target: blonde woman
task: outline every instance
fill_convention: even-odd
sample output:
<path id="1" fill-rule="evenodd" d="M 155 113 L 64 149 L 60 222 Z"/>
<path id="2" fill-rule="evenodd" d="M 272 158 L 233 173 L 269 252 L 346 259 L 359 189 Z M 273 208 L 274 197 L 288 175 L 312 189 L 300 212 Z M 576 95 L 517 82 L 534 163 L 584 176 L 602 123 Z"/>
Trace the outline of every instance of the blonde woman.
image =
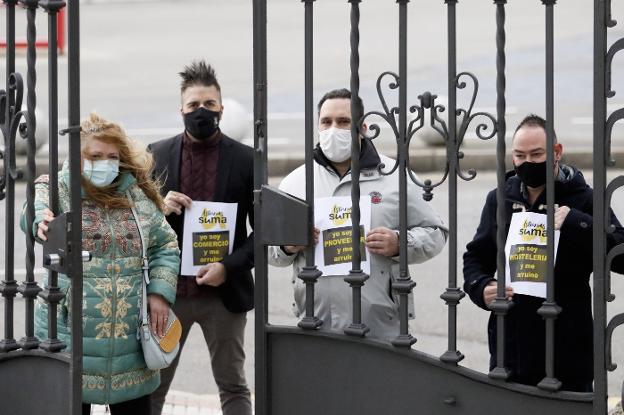
<path id="1" fill-rule="evenodd" d="M 90 404 L 109 404 L 112 415 L 128 414 L 137 415 L 150 414 L 150 395 L 160 383 L 159 372 L 146 369 L 140 343 L 136 336 L 142 291 L 141 257 L 142 253 L 141 240 L 137 226 L 141 226 L 146 239 L 151 282 L 148 286 L 148 304 L 153 330 L 162 336 L 169 308 L 175 299 L 177 275 L 179 270 L 179 251 L 175 234 L 167 223 L 162 212 L 163 204 L 157 184 L 150 179 L 151 157 L 144 151 L 136 149 L 120 126 L 92 114 L 81 125 L 82 207 L 83 249 L 91 252 L 93 260 L 84 264 L 83 281 L 83 414 L 90 414 Z M 35 219 L 31 229 L 38 239 L 46 240 L 49 223 L 55 219 L 48 207 L 49 194 L 48 177 L 42 176 L 36 180 Z M 58 338 L 70 346 L 68 306 L 70 282 L 65 275 L 59 275 L 59 286 L 67 294 L 58 307 Z M 66 162 L 59 174 L 59 196 L 61 212 L 69 210 L 69 170 Z M 35 325 L 37 336 L 42 339 L 47 337 L 47 305 L 40 300 L 37 305 Z M 131 205 L 135 207 L 139 220 L 132 214 Z M 27 224 L 22 216 L 23 230 Z"/>

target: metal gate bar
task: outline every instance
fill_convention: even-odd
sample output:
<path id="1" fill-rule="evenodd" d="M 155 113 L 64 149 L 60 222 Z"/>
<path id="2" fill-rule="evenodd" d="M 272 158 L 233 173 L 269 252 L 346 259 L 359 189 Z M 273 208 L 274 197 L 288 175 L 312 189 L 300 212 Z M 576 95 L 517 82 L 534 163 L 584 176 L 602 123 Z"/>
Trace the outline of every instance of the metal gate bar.
<path id="1" fill-rule="evenodd" d="M 496 191 L 497 209 L 496 213 L 497 223 L 505 223 L 505 198 L 504 187 L 506 180 L 506 167 L 505 163 L 506 147 L 505 141 L 506 131 L 506 76 L 505 71 L 506 57 L 505 48 L 506 42 L 505 23 L 506 13 L 505 8 L 506 0 L 495 0 L 496 10 L 496 49 L 497 83 L 496 87 L 497 101 L 497 145 L 496 149 L 497 159 L 497 187 Z M 505 366 L 505 317 L 513 303 L 505 296 L 506 284 L 504 278 L 498 278 L 497 285 L 497 294 L 490 307 L 496 313 L 497 327 L 497 345 L 496 366 L 489 372 L 489 376 L 494 379 L 505 380 L 509 378 L 510 372 Z M 504 226 L 497 226 L 497 275 L 505 275 L 505 256 L 504 247 L 506 238 Z"/>
<path id="2" fill-rule="evenodd" d="M 449 249 L 448 264 L 448 286 L 441 297 L 446 303 L 448 307 L 448 350 L 439 357 L 444 362 L 451 364 L 456 364 L 464 358 L 463 354 L 457 350 L 457 307 L 460 301 L 466 294 L 457 287 L 457 231 L 457 176 L 457 163 L 455 163 L 455 155 L 458 149 L 457 138 L 457 73 L 456 50 L 456 8 L 457 0 L 447 0 L 447 28 L 448 46 L 447 50 L 448 62 L 448 77 L 447 81 L 448 91 L 448 132 L 449 136 L 446 141 L 447 157 L 449 164 L 449 228 L 448 245 Z"/>
<path id="3" fill-rule="evenodd" d="M 71 331 L 72 351 L 70 363 L 70 377 L 71 381 L 70 400 L 70 414 L 75 415 L 80 415 L 82 411 L 82 364 L 83 334 L 82 319 L 76 316 L 82 316 L 83 274 L 83 260 L 86 259 L 82 250 L 82 220 L 81 173 L 80 157 L 81 152 L 80 135 L 80 33 L 79 1 L 69 0 L 68 9 L 68 129 L 61 133 L 69 133 L 69 156 L 71 211 L 68 223 L 68 275 L 71 279 L 72 288 L 70 309 L 73 317 L 71 321 Z"/>
<path id="4" fill-rule="evenodd" d="M 58 84 L 57 13 L 66 4 L 60 0 L 41 0 L 40 5 L 48 14 L 48 90 L 49 102 L 48 106 L 49 156 L 49 208 L 55 217 L 59 217 L 58 182 Z M 39 295 L 47 302 L 49 308 L 48 317 L 48 338 L 41 342 L 40 347 L 49 352 L 59 352 L 68 346 L 57 338 L 57 308 L 64 295 L 58 286 L 58 272 L 49 268 L 48 275 L 48 284 Z M 44 258 L 44 265 L 47 265 Z"/>
<path id="5" fill-rule="evenodd" d="M 538 383 L 537 387 L 550 391 L 557 391 L 561 386 L 561 382 L 556 379 L 554 371 L 554 351 L 555 320 L 562 309 L 555 303 L 554 254 L 554 235 L 555 187 L 553 166 L 555 162 L 553 152 L 555 135 L 554 128 L 554 9 L 555 0 L 541 0 L 545 6 L 546 38 L 546 83 L 545 87 L 546 95 L 546 133 L 547 137 L 546 146 L 547 163 L 546 174 L 547 229 L 547 299 L 537 311 L 546 321 L 545 368 L 546 377 Z"/>
<path id="6" fill-rule="evenodd" d="M 27 110 L 24 117 L 26 122 L 27 158 L 26 179 L 27 183 L 26 194 L 26 222 L 30 224 L 34 222 L 35 216 L 34 206 L 36 169 L 35 154 L 37 149 L 35 136 L 36 130 L 36 117 L 35 113 L 36 101 L 36 27 L 35 23 L 36 11 L 38 4 L 38 0 L 27 0 L 22 3 L 27 7 Z M 34 301 L 41 289 L 35 280 L 34 270 L 35 262 L 35 240 L 32 232 L 26 232 L 26 253 L 25 257 L 26 271 L 26 279 L 20 287 L 19 291 L 25 299 L 25 337 L 19 341 L 20 348 L 24 350 L 34 349 L 39 346 L 39 339 L 34 336 Z"/>
<path id="7" fill-rule="evenodd" d="M 361 237 L 360 226 L 360 190 L 359 186 L 360 178 L 360 153 L 361 145 L 360 141 L 361 129 L 361 99 L 359 95 L 360 82 L 359 77 L 359 31 L 360 15 L 359 4 L 362 0 L 348 0 L 351 4 L 350 17 L 351 32 L 350 37 L 351 56 L 350 61 L 350 68 L 351 72 L 350 81 L 351 101 L 350 99 L 352 144 L 351 153 L 351 193 L 352 211 L 351 218 L 352 240 L 352 268 L 349 273 L 344 279 L 352 288 L 352 323 L 344 330 L 345 334 L 362 337 L 371 330 L 362 321 L 361 292 L 362 286 L 369 277 L 361 268 L 361 260 L 360 241 Z"/>
<path id="8" fill-rule="evenodd" d="M 614 192 L 624 186 L 624 176 L 620 175 L 609 182 L 606 188 L 603 205 L 604 209 L 604 232 L 608 235 L 616 231 L 615 226 L 610 224 L 611 210 L 611 202 Z M 613 58 L 616 53 L 624 49 L 624 38 L 621 38 L 610 46 L 608 50 L 601 50 L 602 56 L 606 56 L 606 66 L 604 82 L 602 91 L 607 99 L 615 96 L 615 92 L 611 88 L 611 75 Z M 604 276 L 600 281 L 604 288 L 604 296 L 603 301 L 613 301 L 615 297 L 611 290 L 611 263 L 618 256 L 624 254 L 624 244 L 620 244 L 611 248 L 605 258 L 603 253 L 602 257 L 606 263 Z M 603 128 L 605 145 L 604 164 L 606 166 L 615 164 L 615 160 L 611 160 L 611 145 L 613 128 L 616 122 L 624 119 L 624 108 L 620 108 L 610 113 Z M 624 313 L 620 313 L 611 318 L 606 328 L 605 338 L 599 340 L 606 342 L 604 358 L 607 370 L 612 371 L 618 367 L 612 362 L 612 355 L 613 331 L 624 323 Z M 617 22 L 611 18 L 611 3 L 607 0 L 606 7 L 606 23 L 603 27 L 605 36 L 607 28 L 615 27 Z M 603 111 L 606 115 L 606 106 Z M 624 388 L 621 395 L 624 396 Z M 606 314 L 606 307 L 604 313 Z"/>
<path id="9" fill-rule="evenodd" d="M 607 52 L 606 47 L 602 51 L 604 57 L 606 54 L 606 63 L 604 84 L 605 87 L 601 90 L 606 94 L 606 98 L 613 98 L 616 93 L 611 87 L 612 81 L 612 67 L 614 55 L 624 49 L 624 38 L 620 38 L 609 47 Z M 611 148 L 613 128 L 616 122 L 624 119 L 624 108 L 619 108 L 611 113 L 606 120 L 604 140 L 606 144 L 605 165 L 611 165 L 616 162 L 611 157 Z M 606 366 L 609 371 L 615 370 L 618 366 L 612 362 L 612 345 L 613 341 L 612 336 L 615 329 L 624 323 L 624 313 L 620 313 L 612 318 L 607 325 L 606 336 Z M 615 191 L 624 186 L 624 176 L 621 175 L 615 178 L 607 185 L 606 189 L 604 209 L 605 215 L 605 231 L 608 235 L 615 230 L 613 225 L 608 225 L 608 218 L 611 213 L 610 208 L 612 197 Z M 624 243 L 612 248 L 608 253 L 606 257 L 606 271 L 604 277 L 605 295 L 606 301 L 613 301 L 615 298 L 611 291 L 611 275 L 609 271 L 612 260 L 616 257 L 624 253 Z M 607 29 L 615 27 L 618 23 L 612 17 L 610 1 L 606 1 L 606 24 L 602 26 L 605 36 Z M 621 395 L 624 396 L 624 388 Z"/>
<path id="10" fill-rule="evenodd" d="M 392 289 L 396 291 L 399 297 L 399 308 L 400 330 L 399 335 L 391 341 L 394 346 L 401 347 L 409 347 L 417 341 L 409 332 L 408 321 L 408 296 L 416 284 L 410 279 L 407 258 L 407 174 L 406 169 L 408 165 L 407 154 L 408 150 L 407 139 L 407 39 L 407 4 L 410 0 L 398 0 L 399 12 L 399 133 L 397 146 L 398 150 L 399 186 L 399 277 L 392 284 Z"/>
<path id="11" fill-rule="evenodd" d="M 605 65 L 605 59 L 607 55 L 607 27 L 613 27 L 616 23 L 611 21 L 610 0 L 594 0 L 594 97 L 593 108 L 594 130 L 593 155 L 594 159 L 593 168 L 594 191 L 593 196 L 594 217 L 593 230 L 593 291 L 594 325 L 593 335 L 594 349 L 594 400 L 593 415 L 604 415 L 607 410 L 608 388 L 605 355 L 605 349 L 611 345 L 605 340 L 605 329 L 607 322 L 606 286 L 605 281 L 609 274 L 605 261 L 605 254 L 607 253 L 606 238 L 609 222 L 608 216 L 604 212 L 608 211 L 610 203 L 605 203 L 607 199 L 606 163 L 610 158 L 608 154 L 610 150 L 610 134 L 605 135 L 605 121 L 607 117 L 607 95 L 610 88 L 609 75 L 605 81 L 605 74 L 609 74 L 610 68 Z"/>
<path id="12" fill-rule="evenodd" d="M 308 230 L 314 229 L 314 186 L 313 163 L 314 128 L 313 67 L 313 4 L 315 0 L 304 0 L 305 12 L 304 22 L 305 38 L 305 104 L 305 151 L 306 201 L 308 205 L 307 218 Z M 324 323 L 314 315 L 314 286 L 321 274 L 314 262 L 314 242 L 312 233 L 308 231 L 306 254 L 306 264 L 302 269 L 298 277 L 306 284 L 306 314 L 298 324 L 302 329 L 315 330 Z"/>
<path id="13" fill-rule="evenodd" d="M 4 197 L 6 205 L 5 220 L 5 277 L 0 290 L 4 299 L 4 339 L 0 340 L 0 351 L 7 352 L 18 349 L 18 345 L 14 338 L 13 320 L 14 314 L 14 299 L 17 292 L 17 284 L 14 278 L 14 259 L 13 259 L 15 185 L 16 177 L 14 147 L 15 135 L 13 131 L 17 131 L 16 103 L 20 104 L 22 91 L 18 89 L 18 78 L 14 75 L 15 71 L 15 6 L 18 0 L 4 0 L 6 7 L 6 36 L 7 42 L 6 65 L 6 89 L 3 98 L 4 102 L 3 127 L 3 134 L 5 138 L 5 148 L 3 153 L 4 163 Z"/>
<path id="14" fill-rule="evenodd" d="M 266 0 L 253 0 L 253 53 L 254 117 L 254 211 L 254 246 L 255 290 L 254 294 L 255 316 L 255 415 L 268 415 L 269 411 L 267 396 L 270 390 L 267 349 L 268 351 L 268 289 L 267 278 L 268 274 L 267 247 L 263 242 L 261 236 L 264 230 L 262 219 L 261 188 L 268 183 L 267 136 L 267 9 Z"/>

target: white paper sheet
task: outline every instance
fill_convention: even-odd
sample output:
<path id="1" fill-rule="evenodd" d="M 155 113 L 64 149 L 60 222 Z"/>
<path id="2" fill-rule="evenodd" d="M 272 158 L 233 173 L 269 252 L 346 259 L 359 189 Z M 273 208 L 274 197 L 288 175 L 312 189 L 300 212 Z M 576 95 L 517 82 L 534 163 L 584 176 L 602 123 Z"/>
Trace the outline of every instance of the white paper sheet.
<path id="1" fill-rule="evenodd" d="M 518 212 L 513 214 L 505 247 L 506 261 L 506 284 L 514 289 L 514 293 L 546 298 L 547 248 L 547 236 L 546 215 L 532 212 Z M 555 235 L 555 261 L 559 241 L 560 231 L 556 230 Z"/>
<path id="2" fill-rule="evenodd" d="M 352 265 L 352 258 L 351 197 L 347 196 L 315 198 L 315 226 L 320 230 L 319 241 L 315 249 L 315 261 L 318 268 L 325 275 L 348 275 Z M 370 195 L 360 197 L 361 253 L 361 268 L 365 273 L 370 274 L 370 254 L 364 245 L 365 235 L 370 231 L 371 217 L 371 206 Z"/>
<path id="3" fill-rule="evenodd" d="M 182 248 L 181 275 L 190 276 L 195 276 L 197 271 L 204 265 L 220 261 L 227 255 L 232 253 L 236 226 L 237 204 L 216 202 L 193 201 L 191 208 L 185 210 L 183 241 Z"/>

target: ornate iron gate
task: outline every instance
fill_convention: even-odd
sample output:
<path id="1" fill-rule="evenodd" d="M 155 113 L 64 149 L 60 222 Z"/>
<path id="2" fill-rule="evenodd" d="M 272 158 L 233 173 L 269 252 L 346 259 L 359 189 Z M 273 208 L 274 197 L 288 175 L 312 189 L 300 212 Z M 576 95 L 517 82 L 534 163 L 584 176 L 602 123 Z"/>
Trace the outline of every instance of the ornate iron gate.
<path id="1" fill-rule="evenodd" d="M 0 291 L 4 301 L 4 332 L 0 341 L 0 392 L 1 412 L 14 415 L 43 413 L 76 415 L 81 413 L 82 389 L 82 277 L 80 176 L 79 79 L 79 1 L 70 1 L 68 5 L 68 86 L 68 128 L 59 133 L 69 137 L 69 157 L 71 177 L 71 211 L 58 216 L 58 75 L 57 14 L 67 5 L 62 0 L 3 0 L 6 17 L 6 89 L 0 92 L 0 123 L 5 146 L 0 154 L 5 165 L 0 178 L 0 195 L 5 205 L 4 279 L 0 284 Z M 51 223 L 48 239 L 44 244 L 44 267 L 48 269 L 49 285 L 41 288 L 35 279 L 34 236 L 27 232 L 25 252 L 26 278 L 19 286 L 15 279 L 14 266 L 14 236 L 16 220 L 15 182 L 24 175 L 16 166 L 15 144 L 18 132 L 27 142 L 27 161 L 25 176 L 27 183 L 27 202 L 25 210 L 28 223 L 32 223 L 34 216 L 34 183 L 36 176 L 35 152 L 36 148 L 35 135 L 37 124 L 35 117 L 36 99 L 36 16 L 45 12 L 48 16 L 48 89 L 50 208 L 58 218 Z M 72 329 L 72 352 L 62 352 L 67 346 L 58 340 L 56 331 L 57 305 L 64 297 L 57 284 L 58 272 L 67 273 L 72 279 L 71 301 Z M 24 7 L 27 11 L 27 47 L 26 110 L 22 110 L 22 100 L 25 90 L 22 77 L 15 69 L 16 46 L 15 35 L 15 7 Z M 46 301 L 50 309 L 48 325 L 50 334 L 46 340 L 34 337 L 34 302 L 38 296 Z M 14 299 L 19 294 L 25 298 L 25 318 L 24 337 L 15 341 L 14 312 Z"/>
<path id="2" fill-rule="evenodd" d="M 416 105 L 408 106 L 407 85 L 407 11 L 409 0 L 397 0 L 399 49 L 398 74 L 386 71 L 378 78 L 377 87 L 384 112 L 375 113 L 391 126 L 397 142 L 396 166 L 400 179 L 400 257 L 401 277 L 392 287 L 400 296 L 400 334 L 388 344 L 366 340 L 366 323 L 361 320 L 360 289 L 368 277 L 360 269 L 358 226 L 353 225 L 354 257 L 351 273 L 344 279 L 353 289 L 353 324 L 342 334 L 315 331 L 322 323 L 314 314 L 314 284 L 320 275 L 309 249 L 307 263 L 299 277 L 306 283 L 306 314 L 296 328 L 268 324 L 267 245 L 312 245 L 310 229 L 313 225 L 314 193 L 312 152 L 314 131 L 312 20 L 315 0 L 302 0 L 305 37 L 305 145 L 306 201 L 295 199 L 267 185 L 267 0 L 254 0 L 255 169 L 256 263 L 256 414 L 398 414 L 409 413 L 440 414 L 494 414 L 503 409 L 507 414 L 585 414 L 604 415 L 607 411 L 607 371 L 615 368 L 610 357 L 612 331 L 624 321 L 624 315 L 618 315 L 607 324 L 606 304 L 615 297 L 610 293 L 609 272 L 611 260 L 624 252 L 624 245 L 606 252 L 606 234 L 612 231 L 608 225 L 608 210 L 613 192 L 624 184 L 624 176 L 606 184 L 606 167 L 610 157 L 611 132 L 615 122 L 624 118 L 624 108 L 607 115 L 606 99 L 613 96 L 610 85 L 611 64 L 616 53 L 624 48 L 624 38 L 608 48 L 606 32 L 617 23 L 611 19 L 610 0 L 595 0 L 594 165 L 594 378 L 594 393 L 562 392 L 554 370 L 554 329 L 560 309 L 554 299 L 554 247 L 548 247 L 547 299 L 539 311 L 546 321 L 546 377 L 535 387 L 506 382 L 509 374 L 504 365 L 503 329 L 498 330 L 497 366 L 488 374 L 475 372 L 459 365 L 463 357 L 456 344 L 457 307 L 464 294 L 457 284 L 457 179 L 471 180 L 477 172 L 462 170 L 460 146 L 468 128 L 476 117 L 483 117 L 475 129 L 481 139 L 496 138 L 498 201 L 497 222 L 502 223 L 504 211 L 506 109 L 505 26 L 506 0 L 494 0 L 493 11 L 496 27 L 496 115 L 472 112 L 478 88 L 477 78 L 469 73 L 456 71 L 456 0 L 446 0 L 448 44 L 448 114 L 454 115 L 445 123 L 438 115 L 443 109 L 429 92 L 423 93 Z M 415 285 L 408 275 L 406 253 L 406 182 L 412 180 L 423 189 L 426 200 L 441 182 L 419 181 L 408 172 L 410 138 L 425 122 L 430 123 L 446 140 L 447 168 L 442 181 L 449 180 L 449 260 L 448 287 L 441 296 L 448 306 L 448 348 L 437 358 L 409 348 L 415 340 L 408 331 L 407 296 Z M 555 0 L 543 0 L 545 23 L 547 149 L 552 149 L 554 142 L 554 26 Z M 360 0 L 348 0 L 351 10 L 351 89 L 353 97 L 359 97 L 359 38 Z M 497 316 L 498 327 L 502 328 L 511 303 L 505 298 L 503 279 L 499 279 L 497 297 L 492 307 Z M 359 157 L 352 157 L 352 176 L 353 224 L 359 224 Z M 549 241 L 553 241 L 554 207 L 554 174 L 549 168 L 547 187 Z M 381 90 L 386 76 L 391 89 L 399 89 L 399 101 L 397 107 L 389 108 Z M 459 108 L 456 91 L 470 85 L 474 88 L 469 108 Z M 504 229 L 501 225 L 497 236 L 498 248 L 497 269 L 504 275 Z M 356 114 L 357 107 L 352 105 L 352 120 L 361 120 L 371 114 Z M 354 148 L 358 150 L 357 127 L 354 121 L 352 131 Z M 417 115 L 408 125 L 408 111 Z M 549 150 L 547 163 L 553 164 L 553 153 Z M 430 119 L 425 119 L 424 111 L 431 108 Z"/>
<path id="3" fill-rule="evenodd" d="M 432 108 L 433 120 L 446 140 L 449 189 L 449 267 L 448 286 L 441 298 L 447 303 L 449 327 L 448 348 L 437 358 L 409 349 L 414 340 L 408 329 L 406 297 L 413 287 L 405 257 L 406 204 L 401 203 L 401 279 L 394 287 L 401 295 L 401 333 L 387 345 L 366 340 L 358 302 L 359 289 L 368 277 L 360 270 L 357 253 L 347 282 L 353 287 L 354 312 L 352 325 L 345 335 L 314 331 L 320 322 L 313 314 L 314 283 L 320 275 L 311 261 L 299 277 L 308 284 L 307 312 L 297 328 L 268 325 L 267 304 L 267 244 L 307 244 L 313 209 L 313 184 L 311 178 L 314 107 L 312 96 L 312 25 L 314 0 L 304 0 L 306 73 L 306 168 L 308 175 L 305 203 L 277 192 L 267 185 L 267 119 L 266 0 L 254 0 L 254 37 L 256 228 L 257 335 L 256 376 L 256 414 L 383 413 L 488 414 L 504 406 L 506 413 L 606 414 L 607 370 L 615 369 L 610 355 L 612 333 L 624 320 L 624 314 L 607 321 L 607 302 L 612 299 L 609 268 L 614 257 L 624 253 L 623 245 L 606 252 L 605 236 L 610 231 L 607 212 L 614 192 L 624 185 L 623 176 L 606 183 L 606 167 L 610 159 L 611 134 L 615 123 L 624 118 L 624 108 L 607 114 L 606 100 L 613 97 L 610 82 L 613 58 L 624 46 L 624 38 L 608 46 L 606 32 L 616 24 L 611 17 L 609 0 L 595 0 L 594 161 L 594 307 L 595 381 L 593 394 L 560 392 L 553 368 L 553 341 L 547 343 L 546 378 L 537 388 L 507 383 L 503 359 L 504 347 L 499 347 L 498 365 L 488 376 L 459 366 L 462 356 L 456 345 L 456 309 L 464 294 L 457 285 L 457 179 L 470 180 L 475 172 L 462 172 L 460 146 L 470 122 L 480 115 L 491 121 L 491 132 L 482 138 L 497 137 L 499 200 L 503 197 L 505 138 L 505 0 L 494 0 L 497 32 L 497 115 L 472 113 L 472 103 L 466 110 L 457 106 L 456 91 L 471 82 L 476 96 L 478 85 L 473 75 L 457 71 L 455 59 L 455 0 L 448 0 L 448 113 L 461 114 L 461 118 L 450 117 L 447 125 L 435 115 L 439 108 L 432 94 L 423 93 L 414 107 L 416 122 L 408 124 L 407 69 L 407 0 L 398 0 L 399 22 L 399 72 L 381 74 L 377 84 L 389 76 L 392 88 L 399 89 L 399 106 L 389 109 L 380 93 L 385 112 L 380 114 L 395 130 L 401 193 L 405 197 L 409 158 L 408 148 L 411 136 L 425 122 L 423 109 Z M 18 133 L 28 141 L 27 190 L 27 217 L 33 218 L 35 115 L 35 17 L 38 8 L 48 13 L 50 36 L 48 55 L 50 169 L 53 195 L 58 164 L 57 143 L 57 81 L 56 14 L 66 4 L 58 0 L 23 0 L 19 3 L 28 9 L 27 94 L 26 111 L 21 110 L 24 87 L 21 75 L 15 72 L 15 0 L 4 0 L 7 24 L 6 89 L 0 93 L 0 122 L 4 139 L 3 172 L 0 183 L 5 205 L 5 272 L 0 287 L 4 305 L 4 332 L 0 341 L 0 399 L 7 414 L 80 413 L 82 341 L 81 324 L 73 324 L 72 353 L 67 354 L 55 335 L 55 312 L 50 313 L 50 339 L 35 339 L 33 324 L 34 299 L 39 295 L 54 309 L 62 297 L 54 279 L 57 272 L 66 272 L 73 277 L 81 275 L 82 265 L 79 185 L 79 85 L 78 2 L 69 2 L 69 123 L 70 157 L 72 176 L 72 211 L 58 221 L 58 232 L 52 231 L 45 249 L 51 284 L 43 289 L 35 283 L 33 238 L 27 238 L 26 279 L 20 286 L 14 277 L 15 182 L 21 173 L 16 169 L 15 142 Z M 553 146 L 554 97 L 553 92 L 553 18 L 556 0 L 542 0 L 545 8 L 546 34 L 548 146 Z M 351 0 L 351 91 L 358 97 L 359 83 L 359 0 Z M 549 337 L 551 341 L 557 317 L 551 263 L 549 267 L 549 295 L 543 309 Z M 25 298 L 26 322 L 24 337 L 16 341 L 13 320 L 14 298 L 19 294 Z M 81 278 L 73 278 L 72 316 L 81 316 Z M 495 306 L 501 328 L 509 306 L 501 283 Z M 440 184 L 428 180 L 419 184 L 427 196 Z M 553 176 L 549 174 L 548 199 L 553 201 Z M 498 268 L 502 268 L 502 233 L 498 235 L 500 250 Z M 354 157 L 353 176 L 358 177 L 358 160 Z M 352 199 L 360 198 L 356 179 Z M 272 226 L 272 218 L 280 217 L 280 226 Z M 548 222 L 553 223 L 552 206 L 548 213 Z M 298 221 L 302 214 L 309 218 L 305 224 Z M 269 209 L 282 215 L 265 215 Z M 476 127 L 480 135 L 485 127 Z M 393 114 L 399 113 L 398 125 Z M 359 227 L 354 227 L 355 241 Z M 298 389 L 292 384 L 306 384 Z"/>

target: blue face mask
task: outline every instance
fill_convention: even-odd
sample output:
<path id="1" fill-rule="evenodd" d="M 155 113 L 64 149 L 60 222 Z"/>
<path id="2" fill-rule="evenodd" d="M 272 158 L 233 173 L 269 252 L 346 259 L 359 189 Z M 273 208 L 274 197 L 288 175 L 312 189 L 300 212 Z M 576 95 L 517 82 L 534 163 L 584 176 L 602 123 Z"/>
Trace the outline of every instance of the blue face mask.
<path id="1" fill-rule="evenodd" d="M 104 187 L 111 184 L 119 174 L 119 160 L 108 159 L 104 160 L 95 160 L 95 161 L 84 159 L 83 164 L 83 176 L 95 186 L 100 187 Z"/>

